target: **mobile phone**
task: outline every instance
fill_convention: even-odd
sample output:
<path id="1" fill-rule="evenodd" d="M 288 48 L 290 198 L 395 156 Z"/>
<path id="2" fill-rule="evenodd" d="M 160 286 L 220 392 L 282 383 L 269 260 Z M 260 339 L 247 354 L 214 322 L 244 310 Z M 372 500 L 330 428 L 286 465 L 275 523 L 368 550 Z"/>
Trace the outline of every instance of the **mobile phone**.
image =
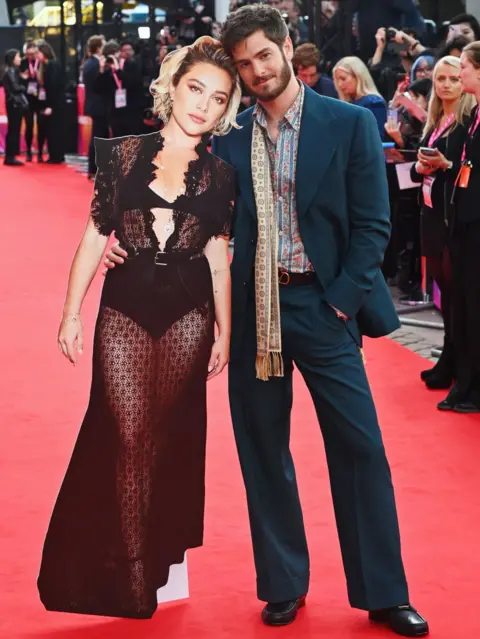
<path id="1" fill-rule="evenodd" d="M 398 126 L 399 122 L 399 116 L 398 109 L 389 106 L 388 111 L 388 120 L 393 120 L 394 124 Z"/>
<path id="2" fill-rule="evenodd" d="M 424 147 L 420 147 L 419 151 L 423 153 L 423 154 L 427 156 L 434 157 L 438 155 L 438 149 L 434 148 Z"/>

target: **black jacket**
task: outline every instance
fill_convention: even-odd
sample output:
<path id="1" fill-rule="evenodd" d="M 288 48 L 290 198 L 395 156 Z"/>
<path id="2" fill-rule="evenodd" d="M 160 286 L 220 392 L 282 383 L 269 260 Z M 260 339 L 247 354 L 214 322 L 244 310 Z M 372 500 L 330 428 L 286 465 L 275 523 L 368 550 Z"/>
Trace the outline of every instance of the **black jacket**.
<path id="1" fill-rule="evenodd" d="M 466 136 L 467 158 L 472 164 L 471 174 L 469 181 L 468 188 L 456 188 L 453 199 L 455 211 L 455 220 L 456 224 L 466 224 L 480 220 L 480 125 L 476 131 L 474 137 Z M 475 122 L 478 106 L 472 111 L 472 122 Z"/>
<path id="2" fill-rule="evenodd" d="M 46 99 L 45 106 L 51 108 L 57 112 L 63 108 L 65 104 L 65 78 L 61 67 L 58 62 L 54 60 L 49 60 L 44 68 L 44 73 L 43 82 L 46 93 Z"/>
<path id="3" fill-rule="evenodd" d="M 10 66 L 6 68 L 6 70 L 2 80 L 2 83 L 5 90 L 6 102 L 7 108 L 23 108 L 28 107 L 28 102 L 25 93 L 25 87 L 22 82 L 17 68 Z"/>
<path id="4" fill-rule="evenodd" d="M 145 101 L 143 87 L 143 80 L 141 70 L 138 64 L 133 60 L 126 60 L 123 67 L 116 72 L 117 76 L 127 93 L 127 106 L 120 109 L 115 109 L 115 93 L 117 86 L 111 68 L 105 68 L 104 72 L 97 75 L 93 87 L 95 92 L 103 98 L 106 104 L 107 112 L 109 115 L 128 112 L 141 111 L 145 106 Z"/>
<path id="5" fill-rule="evenodd" d="M 85 86 L 85 101 L 84 110 L 85 114 L 93 118 L 105 118 L 107 115 L 107 102 L 104 95 L 94 89 L 97 80 L 100 75 L 100 61 L 95 57 L 88 57 L 84 64 L 83 71 L 83 82 Z"/>
<path id="6" fill-rule="evenodd" d="M 435 180 L 432 187 L 432 209 L 423 203 L 423 196 L 421 190 L 422 216 L 421 224 L 422 236 L 422 253 L 428 257 L 439 257 L 441 254 L 451 232 L 453 220 L 453 208 L 451 204 L 452 195 L 454 190 L 454 184 L 460 168 L 462 148 L 466 137 L 468 122 L 465 126 L 456 125 L 447 136 L 443 136 L 435 141 L 434 146 L 449 160 L 453 162 L 453 167 L 448 171 L 438 170 L 435 174 Z M 411 170 L 412 181 L 419 183 L 423 182 L 424 176 L 418 173 L 414 164 Z M 420 146 L 426 146 L 433 130 L 430 130 L 421 142 Z"/>

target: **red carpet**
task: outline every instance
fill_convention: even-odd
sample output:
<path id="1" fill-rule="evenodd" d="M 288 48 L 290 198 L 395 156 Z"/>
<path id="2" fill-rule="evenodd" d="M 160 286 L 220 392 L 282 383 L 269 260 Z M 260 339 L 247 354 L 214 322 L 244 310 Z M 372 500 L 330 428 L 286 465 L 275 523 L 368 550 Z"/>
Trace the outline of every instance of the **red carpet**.
<path id="1" fill-rule="evenodd" d="M 225 376 L 211 385 L 206 540 L 206 546 L 189 554 L 191 600 L 161 607 L 153 620 L 139 622 L 46 613 L 38 600 L 35 584 L 45 529 L 86 406 L 89 387 L 92 328 L 101 280 L 98 276 L 84 311 L 88 339 L 83 362 L 75 370 L 57 353 L 56 336 L 70 262 L 87 219 L 91 185 L 67 167 L 36 166 L 15 169 L 0 166 L 1 213 L 0 218 L 1 387 L 0 408 L 1 437 L 0 458 L 0 637 L 7 639 L 235 639 L 293 638 L 360 639 L 392 636 L 386 630 L 369 625 L 364 614 L 348 607 L 321 440 L 310 401 L 302 381 L 297 378 L 293 442 L 312 558 L 312 586 L 307 606 L 294 626 L 277 630 L 262 627 L 259 620 L 245 502 L 228 411 Z M 388 339 L 367 344 L 368 368 L 378 406 L 396 484 L 405 558 L 413 602 L 430 621 L 434 639 L 478 639 L 480 633 L 478 598 L 480 591 L 480 473 L 479 468 L 480 418 L 439 414 L 434 408 L 441 395 L 426 392 L 417 380 L 424 361 Z"/>

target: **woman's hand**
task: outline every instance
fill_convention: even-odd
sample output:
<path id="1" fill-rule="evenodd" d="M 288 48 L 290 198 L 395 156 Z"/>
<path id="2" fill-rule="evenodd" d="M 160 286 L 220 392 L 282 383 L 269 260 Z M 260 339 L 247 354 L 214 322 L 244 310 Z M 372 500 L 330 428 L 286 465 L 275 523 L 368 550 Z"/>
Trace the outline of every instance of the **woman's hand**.
<path id="1" fill-rule="evenodd" d="M 438 170 L 419 160 L 416 164 L 415 167 L 416 172 L 421 175 L 429 176 L 435 173 Z"/>
<path id="2" fill-rule="evenodd" d="M 386 45 L 386 29 L 382 27 L 378 29 L 375 35 L 376 42 L 378 50 L 379 49 L 385 49 Z"/>
<path id="3" fill-rule="evenodd" d="M 58 345 L 60 350 L 63 354 L 73 365 L 77 364 L 76 351 L 79 355 L 83 355 L 83 327 L 80 315 L 78 314 L 66 314 L 62 319 L 59 330 L 58 337 Z"/>
<path id="4" fill-rule="evenodd" d="M 400 148 L 404 148 L 404 142 L 402 134 L 400 130 L 400 126 L 396 123 L 394 119 L 390 117 L 385 124 L 385 131 L 394 141 Z"/>
<path id="5" fill-rule="evenodd" d="M 52 115 L 52 109 L 49 107 L 48 107 L 44 109 L 43 114 L 43 115 L 48 116 Z"/>
<path id="6" fill-rule="evenodd" d="M 422 163 L 432 167 L 434 171 L 438 171 L 438 169 L 445 171 L 450 168 L 451 162 L 437 149 L 435 149 L 435 155 L 424 155 L 420 150 L 418 153 L 418 158 Z"/>
<path id="7" fill-rule="evenodd" d="M 213 345 L 208 366 L 208 375 L 207 380 L 210 380 L 219 375 L 223 371 L 229 360 L 230 344 L 230 340 L 220 335 Z"/>

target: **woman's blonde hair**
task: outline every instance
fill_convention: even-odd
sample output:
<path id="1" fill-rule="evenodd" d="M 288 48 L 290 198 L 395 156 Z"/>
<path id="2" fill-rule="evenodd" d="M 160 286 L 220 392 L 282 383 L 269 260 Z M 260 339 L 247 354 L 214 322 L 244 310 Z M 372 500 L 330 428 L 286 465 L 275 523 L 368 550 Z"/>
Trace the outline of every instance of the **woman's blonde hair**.
<path id="1" fill-rule="evenodd" d="M 428 114 L 424 129 L 424 134 L 436 128 L 443 114 L 443 107 L 441 99 L 438 96 L 435 89 L 435 82 L 440 65 L 445 64 L 460 70 L 460 59 L 455 56 L 448 55 L 442 58 L 438 61 L 434 68 L 432 79 L 433 85 L 428 107 Z M 463 92 L 456 108 L 456 115 L 454 129 L 458 124 L 463 125 L 466 118 L 470 116 L 472 110 L 476 103 L 475 96 Z"/>
<path id="2" fill-rule="evenodd" d="M 362 60 L 354 56 L 348 56 L 340 60 L 334 67 L 333 72 L 334 81 L 341 100 L 346 101 L 351 101 L 350 97 L 343 94 L 339 89 L 335 80 L 335 72 L 338 70 L 342 70 L 354 76 L 357 81 L 357 90 L 355 98 L 357 99 L 369 95 L 374 95 L 381 96 L 367 67 Z"/>
<path id="3" fill-rule="evenodd" d="M 172 113 L 172 99 L 170 93 L 171 86 L 176 87 L 184 75 L 189 72 L 194 65 L 201 63 L 207 63 L 218 67 L 227 72 L 232 81 L 232 88 L 225 112 L 218 122 L 212 133 L 218 136 L 227 135 L 232 128 L 241 128 L 236 122 L 236 117 L 242 94 L 239 78 L 232 58 L 228 56 L 220 42 L 208 36 L 202 36 L 191 45 L 169 53 L 165 58 L 161 66 L 159 76 L 151 85 L 150 91 L 154 99 L 154 111 L 166 125 Z"/>

